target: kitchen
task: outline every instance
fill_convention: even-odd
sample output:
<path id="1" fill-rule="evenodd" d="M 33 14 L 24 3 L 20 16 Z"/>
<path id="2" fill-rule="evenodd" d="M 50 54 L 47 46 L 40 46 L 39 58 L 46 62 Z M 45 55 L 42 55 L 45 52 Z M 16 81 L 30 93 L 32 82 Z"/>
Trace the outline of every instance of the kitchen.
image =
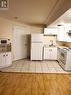
<path id="1" fill-rule="evenodd" d="M 59 0 L 61 1 L 54 0 L 54 3 L 53 0 L 45 0 L 45 2 L 39 2 L 40 0 L 32 2 L 32 6 L 29 0 L 28 2 L 29 2 L 27 6 L 27 1 L 24 1 L 24 0 L 20 2 L 16 0 L 10 0 L 10 8 L 5 10 L 0 10 L 0 78 L 1 76 L 0 83 L 0 89 L 2 84 L 3 86 L 3 87 L 0 92 L 1 95 L 13 95 L 11 94 L 17 95 L 19 94 L 24 95 L 28 95 L 29 92 L 30 94 L 31 95 L 62 95 L 67 94 L 65 95 L 70 95 L 70 85 L 71 77 L 70 79 L 71 73 L 71 58 L 70 60 L 71 52 L 71 10 L 70 5 L 71 7 L 70 1 L 66 0 L 67 1 Z M 7 83 L 5 82 L 5 85 L 3 85 L 2 79 L 5 81 L 7 80 Z M 52 11 L 53 7 L 55 9 Z M 59 8 L 63 8 L 61 9 L 59 11 Z M 66 90 L 67 88 L 68 86 L 68 91 Z M 50 6 L 51 4 L 52 1 L 52 6 Z M 7 89 L 10 88 L 10 91 Z M 37 8 L 36 10 L 36 6 L 37 4 Z M 22 11 L 21 9 L 23 9 L 23 13 Z M 9 84 L 8 86 L 7 84 L 8 82 Z M 25 11 L 26 8 L 26 13 Z M 19 7 L 18 5 L 19 3 Z M 24 7 L 23 5 L 24 3 Z M 63 5 L 64 3 L 64 7 Z M 40 13 L 39 11 L 40 9 Z M 51 13 L 51 17 L 50 15 Z M 48 18 L 47 16 L 48 14 Z M 63 84 L 64 82 L 64 86 Z M 14 86 L 14 90 L 13 88 Z M 32 92 L 31 90 L 32 88 Z M 42 92 L 41 90 L 42 88 Z"/>
<path id="2" fill-rule="evenodd" d="M 47 63 L 49 62 L 50 65 L 51 61 L 55 62 L 58 61 L 59 63 L 60 64 L 56 63 L 59 65 L 60 65 L 60 66 L 59 70 L 55 70 L 51 72 L 51 71 L 49 72 L 48 68 L 47 71 L 44 70 L 44 74 L 46 72 L 46 73 L 50 72 L 48 73 L 70 73 L 71 69 L 71 65 L 70 63 L 71 61 L 69 61 L 70 59 L 71 48 L 66 46 L 66 43 L 70 43 L 71 41 L 71 39 L 69 35 L 70 35 L 71 26 L 70 25 L 66 25 L 66 23 L 64 23 L 60 22 L 68 18 L 67 15 L 68 17 L 67 13 L 68 15 L 71 11 L 71 9 L 70 9 L 66 12 L 59 18 L 48 27 L 46 28 L 44 28 L 44 30 L 42 34 L 40 33 L 25 34 L 24 36 L 23 31 L 24 31 L 23 27 L 20 27 L 16 26 L 14 30 L 13 45 L 14 45 L 12 48 L 11 44 L 11 41 L 6 39 L 1 39 L 0 42 L 1 40 L 2 47 L 1 51 L 5 51 L 7 50 L 3 50 L 3 49 L 8 46 L 4 46 L 6 45 L 3 46 L 3 44 L 7 43 L 7 44 L 9 47 L 9 52 L 11 53 L 12 49 L 13 48 L 14 58 L 12 59 L 13 55 L 12 53 L 11 55 L 10 53 L 10 58 L 7 59 L 10 59 L 9 62 L 8 61 L 6 65 L 5 61 L 3 65 L 3 61 L 1 65 L 0 63 L 0 68 L 2 68 L 1 71 L 4 72 L 31 72 L 29 73 L 34 72 L 42 73 L 42 70 L 36 71 L 38 70 L 34 71 L 36 70 L 31 71 L 30 69 L 28 70 L 26 70 L 22 69 L 22 66 L 20 60 L 24 58 L 25 59 L 29 58 L 27 59 L 29 59 L 29 64 L 31 60 L 32 61 L 33 61 L 35 65 L 35 60 L 36 60 L 38 64 L 38 61 L 42 61 L 42 64 L 44 60 L 46 64 Z M 19 67 L 19 64 L 18 67 L 16 66 L 17 67 L 12 66 L 12 61 L 13 60 L 13 64 L 16 60 L 18 62 L 19 61 L 20 66 L 21 64 L 20 70 L 16 68 L 20 68 Z M 26 61 L 28 60 L 25 60 L 25 65 L 27 63 Z M 30 68 L 28 63 L 28 67 L 26 68 Z M 60 67 L 61 69 L 62 72 L 60 72 Z M 17 30 L 19 34 L 16 33 Z M 8 67 L 9 68 L 4 68 L 4 67 Z M 15 68 L 15 70 L 13 69 L 11 68 Z M 25 69 L 26 67 L 23 66 Z M 41 68 L 41 66 L 38 67 Z M 60 33 L 63 32 L 62 34 Z M 25 43 L 22 42 L 24 41 Z M 4 53 L 3 56 L 5 55 Z M 23 61 L 24 63 L 24 60 L 22 60 Z M 44 67 L 43 65 L 42 68 Z M 49 68 L 50 69 L 52 66 Z M 18 36 L 18 40 L 17 38 Z M 17 64 L 19 63 L 15 63 Z M 32 66 L 31 68 L 33 68 Z M 53 67 L 52 69 L 54 69 Z"/>

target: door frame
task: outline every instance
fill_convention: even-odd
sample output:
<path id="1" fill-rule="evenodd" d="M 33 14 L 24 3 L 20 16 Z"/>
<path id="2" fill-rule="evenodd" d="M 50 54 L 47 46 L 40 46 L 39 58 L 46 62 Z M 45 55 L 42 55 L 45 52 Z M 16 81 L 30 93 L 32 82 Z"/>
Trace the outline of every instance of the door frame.
<path id="1" fill-rule="evenodd" d="M 17 26 L 17 28 L 21 27 L 24 28 L 24 26 L 18 25 L 13 24 L 12 27 L 12 61 L 16 61 L 14 58 L 14 52 L 13 54 L 14 45 L 14 41 L 13 43 L 14 37 L 14 28 L 16 28 Z"/>

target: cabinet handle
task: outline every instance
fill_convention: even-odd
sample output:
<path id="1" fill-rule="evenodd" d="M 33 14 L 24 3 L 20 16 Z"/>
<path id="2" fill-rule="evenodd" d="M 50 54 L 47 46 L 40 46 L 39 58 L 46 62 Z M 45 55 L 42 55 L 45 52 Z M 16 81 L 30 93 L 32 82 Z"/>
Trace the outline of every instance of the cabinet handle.
<path id="1" fill-rule="evenodd" d="M 52 49 L 48 50 L 51 51 L 52 51 Z"/>

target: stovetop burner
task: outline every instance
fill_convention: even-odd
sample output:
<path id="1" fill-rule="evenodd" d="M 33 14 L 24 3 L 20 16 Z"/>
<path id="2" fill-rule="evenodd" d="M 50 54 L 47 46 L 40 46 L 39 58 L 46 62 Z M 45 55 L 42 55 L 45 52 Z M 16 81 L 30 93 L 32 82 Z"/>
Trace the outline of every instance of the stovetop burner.
<path id="1" fill-rule="evenodd" d="M 63 50 L 70 51 L 71 51 L 71 48 L 63 48 Z"/>
<path id="2" fill-rule="evenodd" d="M 71 47 L 67 48 L 71 50 Z"/>

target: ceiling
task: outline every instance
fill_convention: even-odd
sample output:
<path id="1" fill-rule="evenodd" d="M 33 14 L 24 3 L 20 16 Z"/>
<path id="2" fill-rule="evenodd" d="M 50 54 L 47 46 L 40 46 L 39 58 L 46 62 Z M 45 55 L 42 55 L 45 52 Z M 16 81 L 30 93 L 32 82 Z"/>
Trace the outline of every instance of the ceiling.
<path id="1" fill-rule="evenodd" d="M 71 8 L 68 10 L 56 20 L 51 24 L 50 23 L 49 27 L 58 27 L 58 25 L 65 26 L 71 26 Z"/>
<path id="2" fill-rule="evenodd" d="M 24 23 L 28 24 L 37 25 L 43 25 L 47 24 L 48 25 L 50 24 L 60 16 L 68 9 L 71 7 L 71 0 L 9 0 L 9 6 L 8 10 L 0 10 L 0 17 L 1 17 L 13 20 Z"/>

